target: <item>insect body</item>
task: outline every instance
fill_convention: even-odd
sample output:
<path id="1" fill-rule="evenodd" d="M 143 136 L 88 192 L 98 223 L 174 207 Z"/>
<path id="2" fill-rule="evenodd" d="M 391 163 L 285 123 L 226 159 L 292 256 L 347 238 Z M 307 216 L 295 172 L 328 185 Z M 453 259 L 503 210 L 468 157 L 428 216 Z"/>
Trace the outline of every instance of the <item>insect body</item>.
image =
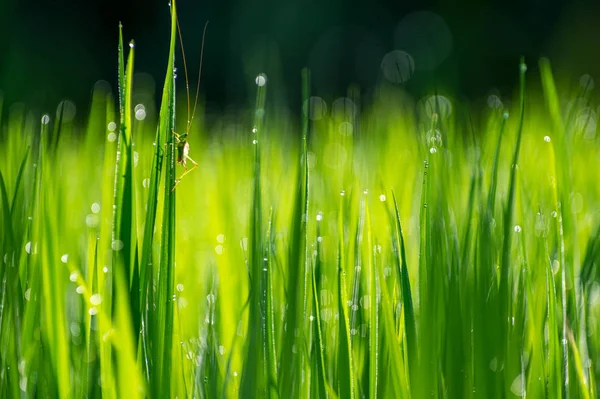
<path id="1" fill-rule="evenodd" d="M 173 192 L 178 184 L 184 176 L 191 172 L 199 166 L 197 162 L 192 159 L 189 155 L 190 147 L 188 140 L 188 136 L 190 131 L 197 105 L 200 85 L 200 81 L 202 66 L 204 43 L 208 21 L 205 23 L 202 40 L 202 46 L 200 58 L 200 64 L 198 78 L 198 85 L 196 91 L 196 96 L 193 109 L 190 116 L 190 105 L 189 84 L 185 54 L 183 47 L 183 42 L 181 32 L 179 25 L 179 21 L 177 21 L 177 26 L 182 52 L 184 67 L 186 81 L 187 103 L 188 122 L 186 132 L 181 134 L 176 133 L 174 130 L 172 132 L 177 151 L 177 164 L 181 164 L 184 168 L 184 171 L 179 178 L 177 178 L 171 192 Z M 187 161 L 191 162 L 193 166 L 188 169 Z"/>
<path id="2" fill-rule="evenodd" d="M 190 147 L 188 140 L 187 142 L 188 133 L 179 134 L 173 131 L 174 138 L 177 151 L 177 163 L 182 165 L 185 169 L 181 176 L 175 180 L 175 184 L 171 191 L 172 193 L 175 189 L 175 188 L 184 176 L 191 172 L 199 166 L 197 162 L 192 159 L 189 155 Z M 187 167 L 187 161 L 191 162 L 193 166 L 190 168 Z"/>

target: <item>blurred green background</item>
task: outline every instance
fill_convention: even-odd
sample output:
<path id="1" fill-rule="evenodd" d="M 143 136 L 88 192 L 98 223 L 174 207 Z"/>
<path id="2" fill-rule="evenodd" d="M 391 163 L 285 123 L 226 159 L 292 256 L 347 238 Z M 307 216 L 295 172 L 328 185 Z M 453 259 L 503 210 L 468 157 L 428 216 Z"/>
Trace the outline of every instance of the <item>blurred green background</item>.
<path id="1" fill-rule="evenodd" d="M 271 97 L 283 105 L 298 109 L 300 98 L 300 68 L 311 66 L 315 90 L 323 96 L 344 94 L 350 82 L 359 84 L 366 94 L 382 79 L 381 64 L 385 54 L 395 49 L 405 50 L 414 57 L 414 72 L 406 84 L 413 94 L 420 95 L 435 87 L 474 99 L 487 94 L 495 87 L 502 95 L 511 95 L 516 82 L 514 70 L 520 55 L 525 55 L 532 66 L 542 54 L 549 57 L 559 74 L 563 71 L 576 78 L 585 73 L 596 76 L 600 67 L 599 53 L 595 48 L 595 38 L 600 37 L 598 1 L 514 0 L 501 2 L 461 0 L 375 2 L 352 0 L 285 0 L 182 1 L 180 19 L 190 67 L 190 75 L 195 76 L 199 59 L 202 27 L 207 19 L 211 21 L 206 44 L 203 94 L 218 107 L 245 104 L 255 96 L 252 85 L 255 76 L 262 71 L 269 75 Z M 117 24 L 123 21 L 126 40 L 134 38 L 138 46 L 137 72 L 148 72 L 157 82 L 163 79 L 168 43 L 168 22 L 167 1 L 65 0 L 1 0 L 0 5 L 0 86 L 7 105 L 21 100 L 43 111 L 54 108 L 63 98 L 70 98 L 79 106 L 89 104 L 92 85 L 101 78 L 116 86 Z"/>

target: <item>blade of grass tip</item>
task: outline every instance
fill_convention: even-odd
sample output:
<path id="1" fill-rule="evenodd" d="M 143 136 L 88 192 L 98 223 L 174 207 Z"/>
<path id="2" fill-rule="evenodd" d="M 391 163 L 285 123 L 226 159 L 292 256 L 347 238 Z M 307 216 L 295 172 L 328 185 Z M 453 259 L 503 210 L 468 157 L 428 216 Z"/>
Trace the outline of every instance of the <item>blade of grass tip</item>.
<path id="1" fill-rule="evenodd" d="M 401 222 L 395 193 L 392 189 L 392 196 L 394 205 L 396 220 L 396 238 L 400 252 L 400 259 L 396 254 L 397 275 L 400 276 L 401 290 L 404 317 L 406 340 L 406 345 L 408 352 L 408 364 L 410 376 L 410 382 L 414 384 L 414 373 L 418 363 L 418 348 L 415 317 L 414 312 L 408 268 L 408 264 L 406 260 L 406 251 Z"/>
<path id="2" fill-rule="evenodd" d="M 508 305 L 510 302 L 509 293 L 510 285 L 508 281 L 512 242 L 511 236 L 513 215 L 515 210 L 516 184 L 516 178 L 523 127 L 525 106 L 525 80 L 526 66 L 523 59 L 521 59 L 520 70 L 520 95 L 519 118 L 516 143 L 513 155 L 508 190 L 508 198 L 504 215 L 503 248 L 501 260 L 499 295 L 499 299 L 501 308 L 500 317 L 500 325 L 502 342 L 508 342 L 508 326 L 509 310 Z M 505 345 L 499 365 L 503 365 L 507 360 L 507 352 L 508 348 Z M 505 375 L 506 371 L 506 367 L 501 370 L 504 384 L 506 384 L 509 378 Z M 510 387 L 506 387 L 507 392 Z"/>
<path id="3" fill-rule="evenodd" d="M 300 394 L 300 379 L 304 362 L 304 323 L 306 319 L 307 285 L 307 243 L 306 239 L 308 215 L 308 178 L 308 117 L 305 112 L 302 123 L 302 132 L 300 162 L 297 181 L 300 183 L 297 188 L 290 227 L 291 233 L 288 255 L 289 274 L 287 291 L 288 295 L 287 324 L 287 329 L 284 333 L 279 371 L 279 391 L 281 397 L 294 397 Z M 302 96 L 303 103 L 309 99 L 310 81 L 310 75 L 308 69 L 303 69 L 302 74 L 303 85 Z"/>
<path id="4" fill-rule="evenodd" d="M 339 330 L 338 357 L 338 392 L 340 398 L 347 398 L 354 399 L 355 395 L 355 387 L 350 330 L 347 300 L 347 292 L 345 262 L 344 227 L 344 196 L 340 194 L 340 200 L 338 222 L 338 237 L 339 241 L 338 252 L 338 286 Z"/>
<path id="5" fill-rule="evenodd" d="M 134 291 L 138 290 L 139 279 L 133 277 L 138 274 L 136 269 L 137 263 L 137 242 L 135 230 L 135 200 L 133 187 L 132 112 L 132 99 L 135 46 L 133 40 L 129 44 L 130 49 L 125 70 L 123 64 L 124 59 L 122 25 L 119 29 L 119 70 L 120 116 L 120 130 L 116 160 L 115 183 L 115 192 L 113 212 L 113 236 L 112 240 L 113 272 L 115 267 L 120 267 L 124 269 L 131 295 L 129 302 L 131 308 L 130 313 L 133 319 L 133 331 L 138 332 L 140 328 L 139 305 L 139 294 Z"/>
<path id="6" fill-rule="evenodd" d="M 119 130 L 115 153 L 109 150 L 108 154 L 113 155 L 112 164 L 114 172 L 112 187 L 112 215 L 110 227 L 110 236 L 108 243 L 111 249 L 110 256 L 110 268 L 105 276 L 100 276 L 100 281 L 105 280 L 101 285 L 104 289 L 104 307 L 112 313 L 113 307 L 114 272 L 116 268 L 124 267 L 123 257 L 115 248 L 121 248 L 122 242 L 118 242 L 117 238 L 120 233 L 121 225 L 120 221 L 123 207 L 122 196 L 124 169 L 125 155 L 121 158 L 125 145 L 125 126 L 120 126 Z M 113 370 L 114 362 L 112 346 L 101 340 L 100 345 L 100 365 L 102 383 L 102 393 L 105 396 L 117 393 L 113 390 L 114 376 Z M 118 66 L 117 80 L 118 84 L 118 104 L 120 123 L 122 125 L 126 124 L 125 117 L 126 112 L 125 103 L 126 88 L 125 75 L 125 64 L 123 38 L 123 26 L 119 22 L 118 56 L 117 60 Z M 87 318 L 86 332 L 91 335 L 91 319 Z M 100 328 L 107 328 L 100 323 Z"/>
<path id="7" fill-rule="evenodd" d="M 175 114 L 174 62 L 177 27 L 176 5 L 174 0 L 171 3 L 171 32 L 168 62 L 159 117 L 159 141 L 156 146 L 166 147 L 165 178 L 163 204 L 163 216 L 160 258 L 156 284 L 148 282 L 148 291 L 155 285 L 158 287 L 156 301 L 148 306 L 156 307 L 156 317 L 152 323 L 151 337 L 153 357 L 153 371 L 150 373 L 154 388 L 153 392 L 156 392 L 158 397 L 171 397 L 171 374 L 173 319 L 173 303 L 174 263 L 175 218 L 176 190 L 171 192 L 174 186 L 176 170 L 175 145 L 173 134 Z"/>
<path id="8" fill-rule="evenodd" d="M 267 335 L 266 312 L 267 302 L 268 269 L 265 269 L 262 221 L 262 216 L 260 152 L 260 135 L 262 131 L 264 113 L 254 112 L 255 117 L 253 133 L 254 157 L 253 195 L 250 207 L 249 264 L 251 280 L 250 294 L 249 319 L 245 353 L 244 366 L 240 384 L 240 395 L 248 395 L 256 397 L 266 397 L 270 392 L 267 388 L 268 365 L 267 356 L 268 348 Z M 266 84 L 257 85 L 257 93 L 255 110 L 264 109 L 266 94 Z"/>
<path id="9" fill-rule="evenodd" d="M 42 297 L 40 290 L 41 288 L 41 271 L 39 266 L 38 257 L 34 258 L 27 256 L 24 260 L 24 264 L 21 266 L 23 270 L 24 281 L 28 281 L 29 299 L 25 304 L 23 327 L 23 343 L 24 347 L 37 348 L 41 345 L 39 334 L 36 334 L 36 330 L 40 325 L 40 318 L 42 306 L 40 302 Z M 41 217 L 39 195 L 41 184 L 40 174 L 41 168 L 35 165 L 42 165 L 42 153 L 40 144 L 41 140 L 37 140 L 31 156 L 36 158 L 32 175 L 28 190 L 26 209 L 27 214 L 32 216 L 34 222 L 30 223 L 24 235 L 24 241 L 29 242 L 37 242 L 39 236 L 40 224 L 38 221 Z M 31 365 L 30 372 L 38 372 L 39 381 L 43 381 L 44 371 L 39 366 L 44 360 L 43 355 L 35 356 L 35 352 L 32 349 L 30 358 L 25 358 L 26 363 Z M 43 138 L 47 136 L 49 126 L 42 121 L 40 132 L 40 137 Z M 38 382 L 36 392 L 43 396 L 44 392 L 40 387 L 42 384 Z M 31 362 L 31 358 L 36 359 Z"/>

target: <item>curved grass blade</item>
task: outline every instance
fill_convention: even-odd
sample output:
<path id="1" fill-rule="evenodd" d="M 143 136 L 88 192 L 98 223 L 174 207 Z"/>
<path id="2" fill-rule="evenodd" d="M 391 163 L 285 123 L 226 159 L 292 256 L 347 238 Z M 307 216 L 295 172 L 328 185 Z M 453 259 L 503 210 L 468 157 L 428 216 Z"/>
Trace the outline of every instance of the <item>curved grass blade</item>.
<path id="1" fill-rule="evenodd" d="M 412 384 L 414 380 L 414 373 L 418 364 L 418 347 L 416 329 L 416 324 L 411 291 L 410 280 L 408 272 L 408 264 L 406 260 L 406 252 L 404 239 L 400 217 L 395 194 L 392 189 L 392 196 L 394 205 L 396 220 L 396 238 L 400 252 L 400 258 L 396 257 L 397 274 L 401 280 L 401 290 L 404 318 L 404 328 L 406 336 L 406 345 L 408 353 L 408 363 L 409 371 L 411 378 L 410 380 Z"/>

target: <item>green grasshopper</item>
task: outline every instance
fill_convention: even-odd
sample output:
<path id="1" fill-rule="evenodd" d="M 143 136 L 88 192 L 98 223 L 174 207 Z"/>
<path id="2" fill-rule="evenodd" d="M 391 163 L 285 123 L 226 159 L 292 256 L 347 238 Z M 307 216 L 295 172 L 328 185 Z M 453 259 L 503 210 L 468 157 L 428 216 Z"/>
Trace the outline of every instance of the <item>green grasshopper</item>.
<path id="1" fill-rule="evenodd" d="M 183 45 L 183 41 L 179 22 L 177 19 L 177 26 L 180 44 L 181 45 L 186 84 L 187 104 L 187 111 L 188 119 L 185 133 L 179 134 L 172 130 L 174 141 L 177 151 L 177 164 L 181 164 L 184 168 L 184 171 L 179 178 L 177 178 L 171 192 L 172 193 L 183 177 L 197 168 L 200 165 L 189 156 L 190 149 L 190 145 L 187 139 L 192 125 L 197 106 L 199 94 L 202 66 L 205 37 L 208 24 L 208 20 L 204 27 L 202 40 L 198 80 L 193 110 L 190 114 L 190 96 L 189 83 L 186 58 Z M 191 162 L 193 166 L 188 169 L 187 161 Z"/>

